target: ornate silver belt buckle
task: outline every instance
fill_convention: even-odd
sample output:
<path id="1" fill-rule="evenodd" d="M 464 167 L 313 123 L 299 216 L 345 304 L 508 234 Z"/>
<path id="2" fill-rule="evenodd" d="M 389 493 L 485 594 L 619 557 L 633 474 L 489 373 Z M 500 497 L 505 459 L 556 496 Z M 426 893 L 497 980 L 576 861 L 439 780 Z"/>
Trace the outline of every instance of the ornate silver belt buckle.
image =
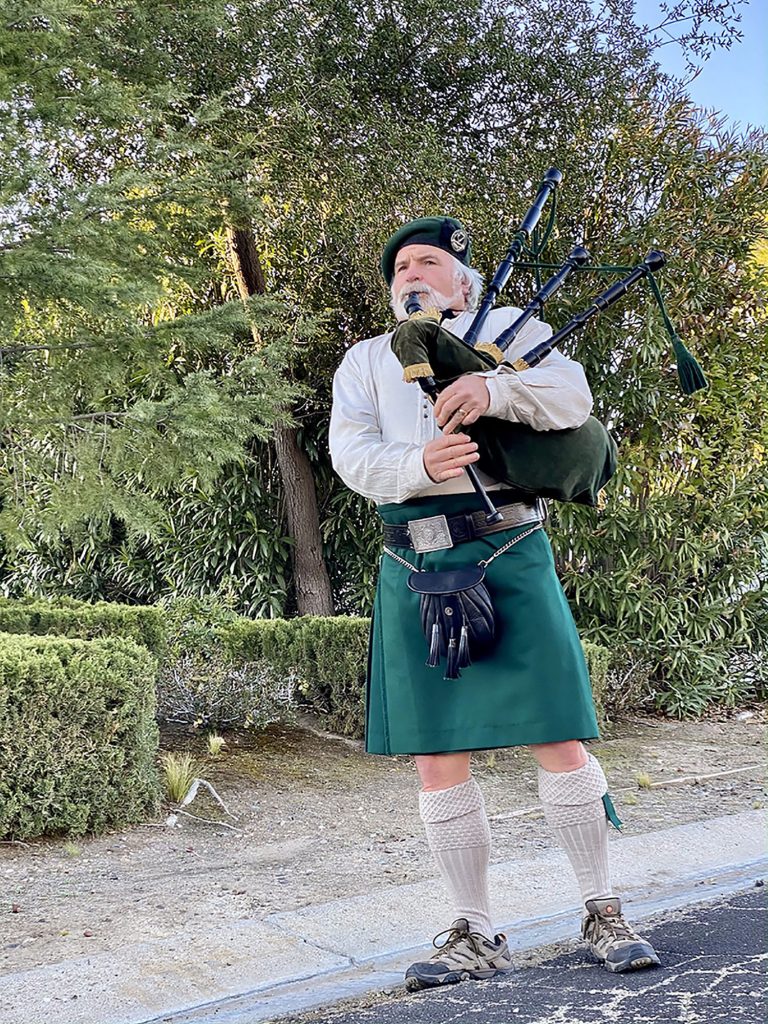
<path id="1" fill-rule="evenodd" d="M 445 514 L 437 516 L 409 521 L 407 527 L 415 551 L 421 553 L 450 548 L 454 546 Z"/>

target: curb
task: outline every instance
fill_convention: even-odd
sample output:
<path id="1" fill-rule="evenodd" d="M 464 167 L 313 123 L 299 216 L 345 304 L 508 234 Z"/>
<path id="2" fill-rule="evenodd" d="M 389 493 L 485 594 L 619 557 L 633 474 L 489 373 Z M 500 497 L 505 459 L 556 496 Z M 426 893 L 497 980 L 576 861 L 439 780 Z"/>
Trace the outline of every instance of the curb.
<path id="1" fill-rule="evenodd" d="M 329 1006 L 336 1003 L 403 988 L 404 966 L 425 950 L 422 945 L 370 958 L 352 966 L 262 989 L 175 1015 L 153 1018 L 141 1024 L 267 1024 L 280 1018 Z M 768 872 L 768 856 L 733 868 L 716 876 L 703 874 L 681 879 L 667 891 L 654 897 L 642 891 L 627 893 L 622 899 L 633 921 L 643 921 L 686 907 L 710 903 L 728 895 L 753 888 L 757 879 Z M 504 929 L 513 954 L 560 942 L 574 941 L 579 929 L 573 925 L 580 910 L 576 907 L 560 914 L 538 920 L 518 921 Z"/>
<path id="2" fill-rule="evenodd" d="M 119 959 L 108 953 L 76 958 L 0 976 L 0 1020 L 5 1024 L 230 1024 L 252 1024 L 401 985 L 403 968 L 425 952 L 425 939 L 445 927 L 446 899 L 436 878 L 419 883 L 388 887 L 360 897 L 344 898 L 254 920 L 213 922 L 198 934 L 180 931 L 164 939 L 124 946 Z M 764 834 L 765 812 L 751 811 L 611 840 L 613 879 L 633 921 L 747 888 L 768 865 Z M 549 850 L 491 866 L 490 884 L 497 922 L 515 922 L 505 929 L 513 953 L 578 937 L 581 900 L 563 852 Z"/>

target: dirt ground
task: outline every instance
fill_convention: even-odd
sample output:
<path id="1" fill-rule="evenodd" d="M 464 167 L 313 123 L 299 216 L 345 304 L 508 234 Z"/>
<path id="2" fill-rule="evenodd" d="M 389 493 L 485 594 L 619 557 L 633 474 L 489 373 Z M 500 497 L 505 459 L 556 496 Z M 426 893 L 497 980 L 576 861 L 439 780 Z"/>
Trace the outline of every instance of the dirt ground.
<path id="1" fill-rule="evenodd" d="M 198 923 L 247 919 L 435 876 L 417 813 L 417 781 L 410 759 L 366 756 L 355 742 L 321 735 L 307 722 L 304 728 L 275 728 L 255 737 L 231 735 L 221 755 L 207 762 L 204 772 L 237 819 L 225 818 L 210 797 L 201 796 L 188 808 L 196 815 L 231 822 L 236 830 L 183 817 L 173 829 L 163 824 L 168 808 L 156 821 L 97 838 L 0 844 L 0 974 L 80 956 L 117 951 L 124 944 L 161 938 Z M 764 806 L 764 712 L 744 712 L 687 724 L 649 717 L 633 717 L 613 727 L 609 737 L 590 746 L 604 767 L 627 835 Z M 493 861 L 503 861 L 553 845 L 537 805 L 534 761 L 526 750 L 515 749 L 475 754 L 474 769 L 485 795 L 493 834 Z M 165 750 L 191 750 L 203 757 L 204 740 L 177 734 L 164 736 Z M 690 781 L 685 779 L 735 770 L 730 774 Z"/>

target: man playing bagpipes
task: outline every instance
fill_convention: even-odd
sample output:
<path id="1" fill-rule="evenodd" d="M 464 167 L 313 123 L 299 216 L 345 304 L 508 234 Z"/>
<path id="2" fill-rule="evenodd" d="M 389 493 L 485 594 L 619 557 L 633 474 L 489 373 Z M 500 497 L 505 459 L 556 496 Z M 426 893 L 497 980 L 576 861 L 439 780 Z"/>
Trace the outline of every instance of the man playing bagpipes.
<path id="1" fill-rule="evenodd" d="M 419 218 L 401 228 L 386 242 L 381 263 L 400 331 L 359 342 L 347 352 L 335 376 L 329 445 L 334 467 L 349 487 L 375 502 L 384 526 L 384 546 L 372 623 L 367 691 L 366 750 L 372 754 L 413 754 L 420 779 L 419 808 L 431 850 L 449 890 L 456 917 L 431 959 L 409 966 L 405 982 L 411 990 L 472 978 L 485 979 L 511 968 L 506 938 L 494 932 L 488 893 L 490 834 L 482 794 L 470 770 L 471 750 L 527 745 L 538 762 L 538 789 L 545 817 L 574 869 L 584 902 L 582 934 L 594 956 L 610 971 L 625 971 L 660 964 L 654 949 L 626 922 L 609 877 L 608 818 L 618 826 L 602 768 L 581 742 L 599 737 L 588 672 L 571 612 L 556 573 L 544 525 L 545 507 L 523 480 L 475 470 L 493 507 L 483 507 L 464 469 L 481 462 L 482 453 L 470 432 L 490 423 L 519 432 L 525 444 L 571 436 L 589 420 L 593 400 L 581 365 L 554 350 L 539 364 L 519 372 L 486 353 L 521 312 L 513 308 L 492 308 L 479 332 L 480 368 L 423 390 L 402 378 L 434 382 L 431 358 L 467 331 L 480 296 L 481 277 L 471 266 L 471 245 L 465 228 L 454 218 Z M 531 317 L 503 357 L 510 363 L 553 335 L 550 326 Z M 436 308 L 426 327 L 407 312 Z M 598 459 L 611 461 L 613 441 L 606 440 Z M 423 335 L 432 346 L 432 355 L 424 358 Z M 409 347 L 423 355 L 402 355 Z"/>

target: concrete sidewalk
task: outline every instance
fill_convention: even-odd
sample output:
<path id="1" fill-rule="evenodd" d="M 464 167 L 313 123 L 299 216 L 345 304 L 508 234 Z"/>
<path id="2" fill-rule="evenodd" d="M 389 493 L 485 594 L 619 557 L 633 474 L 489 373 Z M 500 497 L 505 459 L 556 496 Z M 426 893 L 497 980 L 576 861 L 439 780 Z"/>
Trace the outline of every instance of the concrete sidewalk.
<path id="1" fill-rule="evenodd" d="M 338 900 L 264 918 L 221 926 L 212 919 L 204 932 L 179 932 L 171 940 L 126 945 L 119 958 L 109 954 L 83 957 L 0 977 L 0 1020 L 5 1024 L 145 1024 L 150 1021 L 204 1024 L 248 1024 L 401 983 L 403 967 L 424 947 L 425 940 L 446 926 L 445 903 L 438 882 L 431 880 L 418 884 L 390 887 L 362 897 Z M 631 837 L 615 836 L 611 845 L 613 876 L 633 920 L 749 885 L 768 867 L 764 811 L 747 812 Z M 523 950 L 578 935 L 579 899 L 564 854 L 549 850 L 536 857 L 497 864 L 491 868 L 491 890 L 498 922 L 508 935 L 512 949 Z"/>

